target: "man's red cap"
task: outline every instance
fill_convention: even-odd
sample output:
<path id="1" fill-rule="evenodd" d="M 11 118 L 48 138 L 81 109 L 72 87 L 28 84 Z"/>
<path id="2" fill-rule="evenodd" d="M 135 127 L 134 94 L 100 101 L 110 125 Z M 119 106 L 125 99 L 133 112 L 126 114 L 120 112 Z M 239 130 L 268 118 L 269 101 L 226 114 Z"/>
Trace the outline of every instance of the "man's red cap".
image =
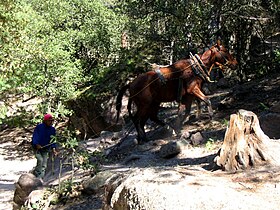
<path id="1" fill-rule="evenodd" d="M 53 118 L 51 114 L 45 114 L 44 117 L 44 121 L 51 120 L 53 120 Z"/>

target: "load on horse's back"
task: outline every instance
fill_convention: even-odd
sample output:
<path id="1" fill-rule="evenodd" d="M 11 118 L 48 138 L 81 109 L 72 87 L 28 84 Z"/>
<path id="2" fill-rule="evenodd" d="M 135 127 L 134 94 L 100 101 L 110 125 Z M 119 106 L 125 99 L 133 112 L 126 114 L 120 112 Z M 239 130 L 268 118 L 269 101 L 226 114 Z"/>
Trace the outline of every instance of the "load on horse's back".
<path id="1" fill-rule="evenodd" d="M 219 41 L 215 45 L 211 47 L 200 56 L 196 55 L 192 56 L 188 59 L 182 59 L 168 66 L 159 68 L 154 71 L 151 71 L 141 74 L 130 83 L 121 88 L 118 94 L 116 102 L 117 120 L 119 119 L 120 112 L 122 104 L 122 98 L 127 89 L 129 92 L 129 98 L 127 107 L 129 115 L 134 124 L 138 134 L 138 141 L 141 143 L 148 140 L 147 139 L 144 128 L 146 121 L 150 119 L 160 125 L 164 125 L 164 123 L 158 119 L 157 115 L 160 108 L 160 103 L 176 101 L 185 104 L 186 114 L 189 114 L 192 102 L 196 98 L 198 98 L 206 103 L 208 107 L 209 115 L 213 114 L 211 103 L 208 97 L 204 95 L 201 89 L 203 81 L 204 82 L 210 81 L 209 75 L 213 67 L 217 66 L 222 69 L 224 65 L 236 70 L 237 65 L 237 61 Z M 134 103 L 137 109 L 135 114 L 132 114 L 131 109 L 132 102 Z M 180 111 L 179 115 L 183 114 Z"/>

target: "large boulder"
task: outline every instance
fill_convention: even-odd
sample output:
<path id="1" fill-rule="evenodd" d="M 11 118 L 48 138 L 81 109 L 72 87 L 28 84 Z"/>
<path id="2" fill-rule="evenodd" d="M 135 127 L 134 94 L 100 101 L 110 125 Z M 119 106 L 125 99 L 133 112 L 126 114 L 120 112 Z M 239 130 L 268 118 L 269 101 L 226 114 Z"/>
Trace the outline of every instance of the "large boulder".
<path id="1" fill-rule="evenodd" d="M 166 168 L 167 167 L 154 169 L 150 168 L 136 169 L 131 173 L 124 176 L 121 174 L 117 175 L 108 182 L 105 188 L 104 210 L 137 210 L 146 209 L 153 210 L 164 209 L 169 210 L 174 209 L 178 210 L 193 209 L 232 209 L 277 209 L 280 205 L 280 201 L 277 197 L 279 190 L 272 181 L 277 181 L 280 175 L 279 172 L 272 171 L 269 175 L 270 179 L 265 181 L 265 176 L 260 178 L 257 171 L 251 174 L 222 175 L 218 172 L 210 172 L 198 167 L 186 167 Z M 259 183 L 267 182 L 265 184 L 259 185 L 249 180 L 255 180 L 257 177 Z"/>
<path id="2" fill-rule="evenodd" d="M 29 194 L 34 190 L 36 190 L 43 186 L 42 181 L 34 176 L 34 175 L 30 173 L 26 173 L 21 175 L 18 180 L 15 184 L 15 191 L 13 201 L 13 210 L 17 210 L 22 208 L 20 207 L 24 204 L 28 198 Z"/>
<path id="3" fill-rule="evenodd" d="M 95 176 L 84 181 L 83 181 L 82 185 L 83 187 L 83 191 L 87 194 L 92 194 L 100 192 L 105 185 L 106 181 L 115 174 L 111 173 L 113 172 L 108 171 L 104 171 L 96 174 Z"/>

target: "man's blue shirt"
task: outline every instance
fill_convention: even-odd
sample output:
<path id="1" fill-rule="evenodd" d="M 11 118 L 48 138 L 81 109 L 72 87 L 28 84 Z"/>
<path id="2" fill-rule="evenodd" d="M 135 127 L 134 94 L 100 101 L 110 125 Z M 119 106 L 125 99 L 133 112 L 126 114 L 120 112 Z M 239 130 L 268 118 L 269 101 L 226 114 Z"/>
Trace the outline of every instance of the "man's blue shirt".
<path id="1" fill-rule="evenodd" d="M 56 131 L 54 127 L 52 126 L 48 126 L 43 123 L 40 123 L 35 127 L 32 138 L 32 145 L 35 146 L 37 144 L 41 145 L 42 147 L 46 145 L 50 144 L 51 136 L 55 136 L 56 135 Z M 56 144 L 54 144 L 50 145 L 51 148 L 55 148 L 56 146 Z M 49 148 L 48 146 L 47 148 Z"/>

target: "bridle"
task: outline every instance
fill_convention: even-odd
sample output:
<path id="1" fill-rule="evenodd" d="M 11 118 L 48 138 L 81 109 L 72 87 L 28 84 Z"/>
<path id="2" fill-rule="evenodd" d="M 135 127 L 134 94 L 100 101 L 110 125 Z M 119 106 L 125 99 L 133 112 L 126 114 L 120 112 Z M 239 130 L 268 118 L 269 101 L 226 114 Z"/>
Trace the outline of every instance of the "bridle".
<path id="1" fill-rule="evenodd" d="M 222 51 L 218 48 L 220 47 L 214 46 L 216 50 L 215 52 L 216 54 L 216 52 L 219 53 L 220 56 L 225 60 L 225 64 L 223 64 L 219 62 L 214 62 L 211 66 L 208 72 L 209 76 L 215 64 L 216 66 L 217 64 L 218 68 L 219 68 L 223 71 L 224 71 L 223 66 L 227 66 L 231 63 L 230 62 L 226 57 L 227 56 L 224 56 L 222 52 L 223 52 L 225 51 L 220 52 Z M 211 53 L 213 52 L 213 51 L 210 47 Z"/>

